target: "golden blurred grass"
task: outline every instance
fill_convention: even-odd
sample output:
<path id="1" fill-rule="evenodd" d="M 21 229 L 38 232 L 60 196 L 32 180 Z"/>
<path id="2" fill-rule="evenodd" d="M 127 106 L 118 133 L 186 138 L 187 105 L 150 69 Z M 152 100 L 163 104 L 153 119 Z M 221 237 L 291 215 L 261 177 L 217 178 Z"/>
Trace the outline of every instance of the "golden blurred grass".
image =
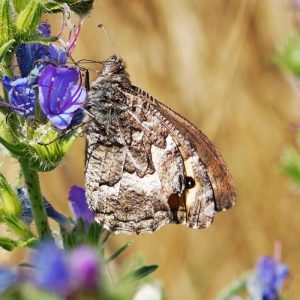
<path id="1" fill-rule="evenodd" d="M 110 247 L 115 248 L 130 240 L 134 241 L 133 245 L 119 261 L 124 263 L 129 256 L 139 253 L 144 257 L 146 263 L 158 263 L 160 267 L 153 277 L 163 282 L 169 299 L 213 299 L 220 289 L 245 270 L 253 266 L 259 256 L 263 254 L 272 255 L 274 240 L 281 240 L 283 249 L 283 259 L 291 268 L 292 275 L 288 287 L 291 299 L 298 299 L 300 292 L 299 236 L 300 224 L 299 220 L 300 194 L 279 171 L 279 160 L 283 147 L 293 139 L 294 133 L 289 131 L 289 125 L 299 117 L 298 104 L 285 76 L 270 61 L 270 56 L 293 30 L 293 13 L 289 1 L 271 0 L 260 1 L 256 0 L 169 1 L 165 0 L 97 0 L 92 14 L 85 21 L 74 57 L 102 60 L 113 54 L 113 48 L 96 24 L 105 23 L 119 53 L 125 59 L 133 83 L 139 86 L 195 123 L 215 144 L 227 162 L 235 180 L 237 191 L 237 205 L 233 210 L 217 215 L 214 225 L 206 230 L 192 230 L 181 226 L 169 225 L 152 235 L 136 236 L 113 236 Z M 80 138 L 59 169 L 40 176 L 45 196 L 61 211 L 68 211 L 67 196 L 69 187 L 74 184 L 84 185 L 83 165 L 84 155 L 84 141 Z"/>

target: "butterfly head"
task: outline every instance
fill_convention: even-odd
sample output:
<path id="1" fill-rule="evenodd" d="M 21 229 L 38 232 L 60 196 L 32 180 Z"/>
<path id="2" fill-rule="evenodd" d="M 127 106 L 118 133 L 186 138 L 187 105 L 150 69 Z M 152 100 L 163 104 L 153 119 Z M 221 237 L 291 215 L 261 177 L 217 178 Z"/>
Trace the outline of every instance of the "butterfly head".
<path id="1" fill-rule="evenodd" d="M 110 83 L 115 83 L 120 84 L 123 86 L 130 86 L 130 82 L 128 73 L 126 71 L 126 65 L 122 58 L 120 58 L 115 55 L 114 55 L 102 62 L 103 66 L 98 78 L 92 85 L 92 89 L 100 89 L 103 84 Z"/>
<path id="2" fill-rule="evenodd" d="M 105 61 L 103 63 L 103 68 L 101 74 L 101 75 L 105 76 L 122 74 L 126 74 L 125 70 L 126 68 L 125 62 L 124 62 L 122 58 L 117 57 L 116 55 L 113 55 Z"/>

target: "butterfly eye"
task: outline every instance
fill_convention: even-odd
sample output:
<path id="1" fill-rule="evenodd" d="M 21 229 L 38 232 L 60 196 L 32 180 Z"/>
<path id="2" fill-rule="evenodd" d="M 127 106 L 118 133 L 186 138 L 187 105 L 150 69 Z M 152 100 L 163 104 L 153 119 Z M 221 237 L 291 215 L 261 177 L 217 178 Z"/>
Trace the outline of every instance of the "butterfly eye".
<path id="1" fill-rule="evenodd" d="M 185 179 L 185 185 L 186 189 L 190 189 L 194 187 L 195 185 L 195 181 L 192 177 L 188 176 L 186 176 Z"/>

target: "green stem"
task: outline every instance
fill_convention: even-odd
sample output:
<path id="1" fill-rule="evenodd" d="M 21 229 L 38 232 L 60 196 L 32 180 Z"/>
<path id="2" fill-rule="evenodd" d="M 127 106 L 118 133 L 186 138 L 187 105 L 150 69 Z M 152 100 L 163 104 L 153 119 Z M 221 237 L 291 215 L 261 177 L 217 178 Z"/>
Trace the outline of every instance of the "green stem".
<path id="1" fill-rule="evenodd" d="M 216 298 L 216 300 L 230 300 L 232 297 L 237 295 L 242 292 L 246 291 L 247 283 L 247 282 L 249 278 L 253 273 L 253 271 L 248 271 L 240 276 L 240 277 L 231 282 L 224 290 L 222 290 Z"/>
<path id="2" fill-rule="evenodd" d="M 37 171 L 31 169 L 29 165 L 27 160 L 20 158 L 19 160 L 21 167 L 22 172 L 24 177 L 30 200 L 33 215 L 37 229 L 38 235 L 40 239 L 47 239 L 52 238 L 51 230 L 49 225 L 47 216 L 43 201 L 43 198 L 41 193 L 39 179 Z"/>

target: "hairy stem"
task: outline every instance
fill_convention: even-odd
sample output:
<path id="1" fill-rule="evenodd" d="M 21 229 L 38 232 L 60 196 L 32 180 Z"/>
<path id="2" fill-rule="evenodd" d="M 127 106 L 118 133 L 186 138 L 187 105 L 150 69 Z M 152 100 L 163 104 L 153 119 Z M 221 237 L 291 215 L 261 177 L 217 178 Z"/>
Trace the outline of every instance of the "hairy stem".
<path id="1" fill-rule="evenodd" d="M 37 229 L 38 235 L 40 239 L 47 239 L 52 238 L 51 230 L 49 225 L 47 216 L 43 201 L 43 198 L 41 193 L 39 179 L 37 171 L 30 168 L 27 160 L 20 158 L 19 160 L 21 168 L 23 174 L 30 199 L 32 211 L 35 222 Z"/>

